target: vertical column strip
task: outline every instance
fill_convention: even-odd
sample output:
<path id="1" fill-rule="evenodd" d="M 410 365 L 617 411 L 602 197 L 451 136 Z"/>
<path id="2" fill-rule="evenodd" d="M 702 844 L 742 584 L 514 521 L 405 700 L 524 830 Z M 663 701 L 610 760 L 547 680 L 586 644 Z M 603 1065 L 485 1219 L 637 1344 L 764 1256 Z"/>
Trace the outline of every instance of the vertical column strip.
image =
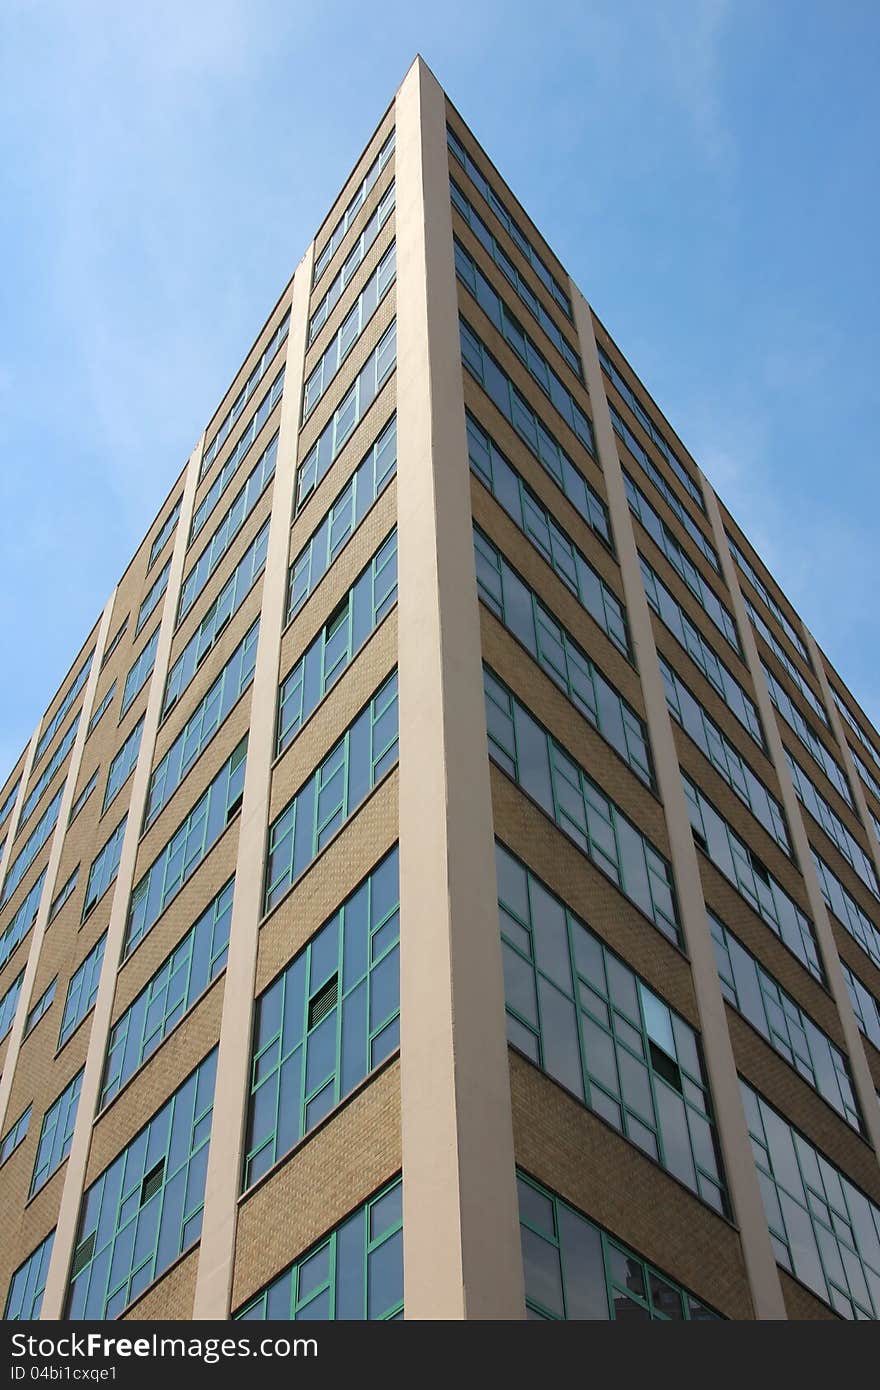
<path id="1" fill-rule="evenodd" d="M 282 632 L 284 627 L 292 511 L 314 245 L 314 241 L 295 271 L 285 362 L 285 377 L 266 564 L 262 584 L 260 625 L 251 700 L 250 726 L 224 992 L 213 1116 L 193 1314 L 194 1319 L 229 1319 L 245 1126 L 250 1084 L 250 1049 L 260 923 L 263 913 L 263 893 L 272 768 L 275 750 L 275 718 Z"/>
<path id="2" fill-rule="evenodd" d="M 832 927 L 812 856 L 804 815 L 796 795 L 778 724 L 759 656 L 755 634 L 747 614 L 736 568 L 727 543 L 718 499 L 709 485 L 704 483 L 707 510 L 740 633 L 744 656 L 751 675 L 758 709 L 764 729 L 769 753 L 777 776 L 783 808 L 789 825 L 793 847 L 805 885 L 808 903 L 830 992 L 839 1016 L 859 1104 L 870 1141 L 876 1153 L 880 1153 L 880 1109 L 848 990 L 842 972 Z M 821 661 L 814 661 L 815 670 L 819 670 Z M 829 717 L 834 703 L 829 701 Z"/>
<path id="3" fill-rule="evenodd" d="M 12 855 L 13 845 L 18 828 L 21 811 L 25 800 L 28 782 L 32 771 L 35 753 L 39 738 L 42 719 L 34 731 L 27 750 L 14 805 L 9 819 L 3 852 L 0 856 L 0 891 L 1 893 Z"/>
<path id="4" fill-rule="evenodd" d="M 524 1290 L 519 1236 L 491 802 L 450 205 L 444 94 L 421 59 L 416 60 L 396 96 L 396 212 L 398 356 L 398 473 L 400 770 L 401 1084 L 405 1317 L 415 1319 L 524 1318 Z"/>
<path id="5" fill-rule="evenodd" d="M 90 673 L 86 685 L 77 732 L 69 759 L 58 817 L 53 834 L 37 915 L 34 923 L 26 967 L 0 1082 L 0 1134 L 5 1130 L 5 1120 L 20 1048 L 22 1042 L 50 909 L 54 897 L 59 866 L 70 813 L 72 807 L 100 673 L 100 662 L 106 645 L 116 592 L 115 587 L 100 619 Z M 27 782 L 23 773 L 20 791 L 22 797 Z M 39 731 L 39 725 L 30 749 L 31 757 Z M 14 815 L 23 803 L 19 798 Z"/>
<path id="6" fill-rule="evenodd" d="M 572 283 L 572 299 L 600 461 L 602 465 L 632 638 L 637 656 L 659 792 L 664 806 L 684 937 L 690 961 L 705 1058 L 730 1196 L 739 1227 L 746 1272 L 757 1319 L 783 1319 L 787 1317 L 779 1274 L 772 1249 L 745 1116 L 707 917 L 698 861 L 686 805 L 676 747 L 658 659 L 651 618 L 641 574 L 638 552 L 598 356 L 590 306 Z"/>
<path id="7" fill-rule="evenodd" d="M 40 1320 L 60 1320 L 63 1315 L 68 1274 L 72 1259 L 94 1122 L 97 1113 L 103 1069 L 132 886 L 171 649 L 204 438 L 203 434 L 187 463 L 180 515 L 176 530 L 153 671 L 151 677 L 138 758 L 133 775 L 128 814 L 111 907 L 104 956 L 94 1009 L 71 1149 L 68 1158 Z"/>

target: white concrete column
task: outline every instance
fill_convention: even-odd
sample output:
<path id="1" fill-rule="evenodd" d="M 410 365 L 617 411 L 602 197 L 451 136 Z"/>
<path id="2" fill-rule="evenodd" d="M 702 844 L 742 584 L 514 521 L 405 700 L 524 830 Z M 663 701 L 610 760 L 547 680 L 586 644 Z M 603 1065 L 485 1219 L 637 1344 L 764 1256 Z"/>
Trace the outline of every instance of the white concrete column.
<path id="1" fill-rule="evenodd" d="M 416 1319 L 522 1319 L 525 1309 L 518 1220 L 490 786 L 449 190 L 444 94 L 421 59 L 415 61 L 396 96 L 397 381 L 399 601 L 401 1000 L 401 1076 L 405 1317 Z"/>
<path id="2" fill-rule="evenodd" d="M 686 804 L 676 748 L 639 561 L 638 552 L 599 359 L 590 307 L 573 284 L 572 299 L 587 387 L 590 394 L 597 449 L 603 471 L 632 639 L 641 680 L 658 788 L 664 807 L 685 947 L 689 955 L 705 1058 L 730 1199 L 739 1229 L 747 1276 L 757 1319 L 787 1318 L 779 1273 L 771 1245 L 739 1085 L 703 894 L 698 860 Z"/>
<path id="3" fill-rule="evenodd" d="M 260 625 L 251 700 L 250 726 L 237 857 L 203 1219 L 193 1313 L 193 1319 L 229 1319 L 245 1129 L 250 1083 L 251 1034 L 267 842 L 272 767 L 275 751 L 276 709 L 282 632 L 284 627 L 292 513 L 314 242 L 295 271 L 285 362 L 285 376 L 266 563 L 262 585 Z"/>
<path id="4" fill-rule="evenodd" d="M 82 761 L 82 757 L 98 684 L 101 660 L 106 645 L 116 592 L 114 588 L 100 619 L 90 671 L 86 684 L 77 731 L 69 759 L 64 789 L 54 830 L 36 919 L 34 923 L 26 967 L 0 1081 L 0 1133 L 4 1132 L 8 1104 L 32 995 L 43 940 L 48 923 L 49 911 L 56 892 L 58 869 Z M 39 725 L 31 743 L 13 816 L 17 819 L 22 805 L 39 733 Z M 14 826 L 10 831 L 10 842 L 13 834 Z"/>
<path id="5" fill-rule="evenodd" d="M 134 770 L 127 819 L 112 903 L 99 985 L 94 1009 L 71 1149 L 66 1163 L 65 1176 L 40 1319 L 57 1320 L 63 1316 L 68 1277 L 74 1249 L 94 1121 L 97 1113 L 103 1069 L 110 1029 L 118 969 L 121 962 L 127 916 L 134 877 L 138 844 L 143 820 L 168 668 L 204 438 L 204 434 L 188 460 L 180 513 L 177 525 L 153 671 L 151 678 L 137 763 Z"/>
<path id="6" fill-rule="evenodd" d="M 752 678 L 756 702 L 764 729 L 768 751 L 778 779 L 782 803 L 791 834 L 792 844 L 804 881 L 810 913 L 828 986 L 840 1019 L 856 1093 L 869 1139 L 876 1153 L 880 1153 L 880 1110 L 847 986 L 843 976 L 829 916 L 810 849 L 805 817 L 795 791 L 768 686 L 762 667 L 754 631 L 745 606 L 738 575 L 727 541 L 717 496 L 708 485 L 704 485 L 707 508 L 724 577 L 730 592 L 734 614 L 739 628 L 743 652 Z M 830 717 L 834 704 L 824 690 Z M 819 671 L 822 663 L 815 661 L 815 669 Z"/>

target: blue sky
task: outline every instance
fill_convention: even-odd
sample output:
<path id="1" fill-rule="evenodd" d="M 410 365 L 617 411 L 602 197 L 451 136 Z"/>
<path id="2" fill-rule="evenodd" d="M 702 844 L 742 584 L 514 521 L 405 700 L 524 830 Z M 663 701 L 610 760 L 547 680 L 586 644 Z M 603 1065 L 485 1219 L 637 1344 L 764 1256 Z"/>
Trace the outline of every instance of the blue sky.
<path id="1" fill-rule="evenodd" d="M 143 7 L 106 0 L 5 0 L 0 18 L 0 455 L 0 780 L 19 753 L 417 50 L 421 52 L 725 500 L 868 713 L 880 721 L 877 529 L 878 277 L 880 7 L 871 0 L 583 0 L 579 3 L 447 3 L 432 7 L 265 0 L 155 0 Z"/>

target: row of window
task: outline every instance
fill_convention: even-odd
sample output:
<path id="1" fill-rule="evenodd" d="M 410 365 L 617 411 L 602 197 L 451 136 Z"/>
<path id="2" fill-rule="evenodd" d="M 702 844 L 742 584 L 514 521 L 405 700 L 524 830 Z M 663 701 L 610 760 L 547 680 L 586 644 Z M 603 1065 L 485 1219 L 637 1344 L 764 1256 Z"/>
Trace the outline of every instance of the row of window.
<path id="1" fill-rule="evenodd" d="M 455 181 L 451 177 L 450 182 L 451 202 L 484 248 L 494 263 L 503 273 L 516 294 L 579 380 L 584 381 L 580 357 L 523 276 Z"/>
<path id="2" fill-rule="evenodd" d="M 880 802 L 880 782 L 869 770 L 860 756 L 850 745 L 850 752 L 858 773 L 864 784 Z M 869 812 L 875 825 L 879 837 L 880 835 L 880 822 L 869 806 Z"/>
<path id="3" fill-rule="evenodd" d="M 611 881 L 672 941 L 679 943 L 679 928 L 671 865 L 495 676 L 485 665 L 484 682 L 490 757 L 520 786 Z"/>
<path id="4" fill-rule="evenodd" d="M 630 509 L 700 604 L 709 619 L 721 633 L 737 654 L 741 656 L 741 648 L 734 618 L 709 585 L 705 581 L 671 531 L 629 475 L 624 470 L 624 483 Z"/>
<path id="5" fill-rule="evenodd" d="M 274 477 L 277 453 L 278 437 L 276 433 L 218 524 L 198 559 L 182 582 L 176 625 L 181 623 L 203 590 Z"/>
<path id="6" fill-rule="evenodd" d="M 129 673 L 124 689 L 123 704 L 123 712 L 142 686 L 144 680 L 139 677 L 142 667 L 148 665 L 151 671 L 159 631 L 158 627 L 140 654 Z M 115 696 L 117 682 L 114 680 L 93 711 L 87 727 L 87 739 L 92 734 L 111 705 Z"/>
<path id="7" fill-rule="evenodd" d="M 303 392 L 302 422 L 306 421 L 330 385 L 353 347 L 365 330 L 396 276 L 396 243 L 392 242 L 350 309 L 330 343 L 305 381 Z"/>
<path id="8" fill-rule="evenodd" d="M 861 1118 L 846 1057 L 748 950 L 729 931 L 710 910 L 708 914 L 722 992 L 728 1001 L 813 1088 L 858 1132 L 862 1132 Z"/>
<path id="9" fill-rule="evenodd" d="M 95 858 L 91 866 L 82 909 L 82 921 L 84 922 L 102 896 L 116 879 L 121 855 L 127 818 L 127 813 L 119 823 Z"/>
<path id="10" fill-rule="evenodd" d="M 120 644 L 127 630 L 131 614 L 127 614 L 120 625 L 113 637 L 107 645 L 102 656 L 99 670 L 103 670 Z M 175 517 L 175 525 L 181 504 L 178 503 L 174 513 Z"/>
<path id="11" fill-rule="evenodd" d="M 880 968 L 880 931 L 854 899 L 822 858 L 811 848 L 812 855 L 824 899 L 829 909 L 875 964 Z"/>
<path id="12" fill-rule="evenodd" d="M 668 707 L 671 714 L 783 851 L 791 858 L 793 853 L 782 806 L 751 769 L 724 733 L 662 655 L 657 653 Z"/>
<path id="13" fill-rule="evenodd" d="M 486 605 L 525 647 L 534 659 L 647 786 L 654 787 L 647 728 L 639 716 L 597 668 L 567 630 L 561 625 L 488 538 L 475 525 L 474 537 L 476 573 L 479 595 Z"/>
<path id="14" fill-rule="evenodd" d="M 310 715 L 342 674 L 397 600 L 397 533 L 395 528 L 382 544 L 313 640 L 280 685 L 277 726 L 276 753 L 284 751 L 294 739 Z"/>
<path id="15" fill-rule="evenodd" d="M 562 582 L 626 658 L 631 660 L 629 636 L 624 606 L 589 562 L 496 447 L 484 455 L 480 450 L 482 439 L 468 416 L 468 436 L 469 456 L 472 469 Z"/>
<path id="16" fill-rule="evenodd" d="M 0 934 L 0 969 L 4 966 L 18 945 L 29 933 L 37 916 L 46 870 L 44 868 L 20 904 L 14 915 Z"/>
<path id="17" fill-rule="evenodd" d="M 380 175 L 393 154 L 395 145 L 395 132 L 393 129 L 350 200 L 347 206 L 321 250 L 316 256 L 313 275 L 313 286 L 317 284 L 335 254 Z"/>
<path id="18" fill-rule="evenodd" d="M 14 783 L 0 807 L 0 825 L 1 827 L 9 815 L 15 802 L 21 780 L 20 776 Z"/>
<path id="19" fill-rule="evenodd" d="M 69 825 L 73 823 L 97 785 L 100 768 L 99 764 L 91 774 L 83 788 L 73 802 L 69 819 Z"/>
<path id="20" fill-rule="evenodd" d="M 74 892 L 78 879 L 79 865 L 77 865 L 58 893 L 52 901 L 47 922 L 51 923 Z"/>
<path id="21" fill-rule="evenodd" d="M 852 796 L 846 777 L 842 769 L 826 748 L 824 743 L 813 730 L 782 685 L 762 660 L 761 665 L 774 706 L 849 806 L 853 807 Z"/>
<path id="22" fill-rule="evenodd" d="M 880 1003 L 842 959 L 840 962 L 858 1025 L 866 1037 L 880 1050 Z"/>
<path id="23" fill-rule="evenodd" d="M 375 398 L 396 365 L 396 319 L 389 326 L 359 372 L 357 378 L 333 413 L 303 462 L 298 466 L 296 487 L 296 507 L 297 511 L 323 478 Z"/>
<path id="24" fill-rule="evenodd" d="M 824 976 L 811 922 L 766 868 L 755 853 L 733 830 L 694 783 L 682 771 L 682 780 L 692 828 L 695 837 L 714 865 L 745 898 L 753 909 L 818 981 L 824 984 Z"/>
<path id="25" fill-rule="evenodd" d="M 666 460 L 669 466 L 690 497 L 705 515 L 706 510 L 700 486 L 685 467 L 645 409 L 634 390 L 629 385 L 604 349 L 599 344 L 598 351 L 601 366 L 646 433 Z M 638 441 L 625 426 L 621 418 L 612 407 L 612 423 L 634 456 L 638 458 L 644 451 Z"/>
<path id="26" fill-rule="evenodd" d="M 42 1187 L 60 1166 L 69 1153 L 72 1142 L 83 1074 L 82 1068 L 72 1079 L 44 1114 L 29 1192 L 31 1198 Z"/>
<path id="27" fill-rule="evenodd" d="M 135 660 L 127 675 L 122 697 L 120 712 L 121 719 L 153 672 L 161 627 L 157 626 Z M 112 700 L 115 689 L 115 681 L 101 706 L 99 716 L 104 713 Z M 89 725 L 91 733 L 93 725 Z"/>
<path id="28" fill-rule="evenodd" d="M 726 533 L 730 551 L 737 565 L 747 577 L 753 587 L 782 628 L 786 635 L 809 668 L 812 666 L 806 646 L 804 642 L 750 562 L 730 534 Z"/>
<path id="29" fill-rule="evenodd" d="M 10 1128 L 0 1141 L 0 1167 L 12 1153 L 24 1140 L 28 1131 L 33 1105 L 29 1105 Z"/>
<path id="30" fill-rule="evenodd" d="M 175 530 L 179 517 L 182 504 L 182 496 L 177 499 L 174 506 L 161 526 L 152 544 L 148 561 L 147 572 L 151 569 L 169 539 Z M 102 666 L 106 663 L 106 652 L 102 660 Z"/>
<path id="31" fill-rule="evenodd" d="M 285 367 L 282 367 L 273 384 L 262 400 L 250 422 L 201 501 L 195 509 L 191 525 L 189 545 L 194 543 L 215 508 L 237 475 L 252 446 L 281 397 L 283 390 Z M 266 455 L 277 446 L 277 434 L 265 448 L 253 472 L 258 474 L 261 466 L 265 467 Z"/>
<path id="32" fill-rule="evenodd" d="M 29 1035 L 51 1007 L 54 1000 L 57 983 L 57 975 L 52 980 L 28 1012 L 26 1017 L 24 1033 L 25 1038 Z"/>
<path id="33" fill-rule="evenodd" d="M 171 558 L 169 557 L 141 604 L 139 610 L 134 633 L 136 638 L 146 623 L 158 606 L 166 591 L 170 574 Z"/>
<path id="34" fill-rule="evenodd" d="M 106 811 L 134 769 L 138 758 L 145 716 L 142 716 L 130 733 L 110 763 L 102 810 L 102 814 Z"/>
<path id="35" fill-rule="evenodd" d="M 644 558 L 640 555 L 640 567 L 647 600 L 653 610 L 720 696 L 728 708 L 760 747 L 764 750 L 764 740 L 757 708 L 740 684 L 718 657 L 680 605 Z"/>
<path id="36" fill-rule="evenodd" d="M 4 1039 L 12 1028 L 23 979 L 24 971 L 22 970 L 0 999 L 0 1042 Z"/>
<path id="37" fill-rule="evenodd" d="M 846 704 L 831 686 L 832 696 L 839 711 L 851 730 L 856 736 L 862 746 L 866 750 L 878 769 L 880 769 L 880 755 L 851 712 Z M 3 813 L 0 809 L 0 824 L 3 819 Z"/>
<path id="38" fill-rule="evenodd" d="M 81 714 L 78 711 L 27 797 L 22 807 L 16 832 L 16 839 L 19 837 L 24 826 L 56 773 L 67 757 L 74 743 Z"/>
<path id="39" fill-rule="evenodd" d="M 395 184 L 392 180 L 330 285 L 310 317 L 308 331 L 308 347 L 312 344 L 373 244 L 395 205 Z"/>
<path id="40" fill-rule="evenodd" d="M 203 452 L 199 476 L 200 481 L 205 475 L 238 419 L 259 385 L 288 335 L 290 316 L 289 310 L 272 337 L 214 436 Z M 274 404 L 280 394 L 279 381 L 283 379 L 283 368 L 270 391 L 275 398 Z M 192 540 L 197 532 L 193 530 L 190 535 Z"/>
<path id="41" fill-rule="evenodd" d="M 866 886 L 876 897 L 880 898 L 880 890 L 872 861 L 809 777 L 786 748 L 784 752 L 788 763 L 796 793 L 800 801 L 826 832 Z"/>
<path id="42" fill-rule="evenodd" d="M 496 856 L 509 1040 L 534 1062 L 716 1210 L 725 1214 L 727 1200 L 707 1083 L 696 1033 L 614 954 L 529 871 L 500 844 Z"/>
<path id="43" fill-rule="evenodd" d="M 353 535 L 369 509 L 396 472 L 397 450 L 396 417 L 395 413 L 384 426 L 353 474 L 327 511 L 289 568 L 286 619 L 288 623 L 303 606 Z"/>
<path id="44" fill-rule="evenodd" d="M 745 596 L 744 601 L 747 612 L 754 627 L 773 652 L 806 702 L 827 728 L 829 722 L 823 703 L 788 654 L 768 624 L 756 609 L 749 598 Z"/>
<path id="45" fill-rule="evenodd" d="M 454 245 L 455 266 L 458 277 L 497 330 L 515 353 L 565 422 L 581 441 L 590 453 L 594 452 L 592 427 L 588 418 L 532 338 L 524 329 L 460 242 L 455 238 Z"/>
<path id="46" fill-rule="evenodd" d="M 36 747 L 33 764 L 35 768 L 45 750 L 60 727 L 67 713 L 83 688 L 89 675 L 94 654 L 94 649 L 86 659 L 74 680 L 62 699 L 58 708 L 41 734 Z"/>
<path id="47" fill-rule="evenodd" d="M 51 835 L 57 822 L 65 783 L 64 779 L 44 811 L 16 857 L 9 865 L 0 896 L 0 909 L 4 906 L 21 882 L 36 857 Z"/>
<path id="48" fill-rule="evenodd" d="M 572 310 L 570 298 L 521 229 L 493 188 L 452 130 L 447 125 L 447 141 L 450 150 L 474 186 L 480 193 L 518 249 L 552 297 L 568 318 L 572 321 Z"/>

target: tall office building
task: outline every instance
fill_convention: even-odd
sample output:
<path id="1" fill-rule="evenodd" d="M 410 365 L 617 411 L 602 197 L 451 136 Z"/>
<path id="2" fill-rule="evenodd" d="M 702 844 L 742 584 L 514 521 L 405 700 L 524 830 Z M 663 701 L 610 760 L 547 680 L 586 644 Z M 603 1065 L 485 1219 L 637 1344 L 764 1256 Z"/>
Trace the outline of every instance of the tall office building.
<path id="1" fill-rule="evenodd" d="M 7 1318 L 874 1318 L 880 1315 L 880 738 L 550 248 L 420 59 L 413 65 L 0 792 L 0 1200 L 0 1290 Z"/>

